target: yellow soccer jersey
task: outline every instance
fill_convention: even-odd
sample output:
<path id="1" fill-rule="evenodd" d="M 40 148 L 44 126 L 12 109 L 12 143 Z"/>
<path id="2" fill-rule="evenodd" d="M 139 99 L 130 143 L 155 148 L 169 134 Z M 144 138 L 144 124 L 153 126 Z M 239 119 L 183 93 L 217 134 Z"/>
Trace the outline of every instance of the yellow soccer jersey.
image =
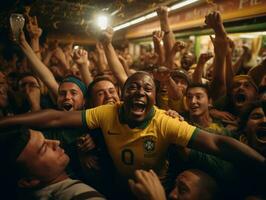
<path id="1" fill-rule="evenodd" d="M 196 127 L 190 125 L 184 121 L 180 122 L 178 118 L 173 118 L 166 115 L 164 110 L 162 110 L 155 108 L 155 114 L 147 126 L 143 129 L 137 128 L 131 129 L 125 124 L 120 124 L 118 111 L 120 106 L 120 104 L 114 105 L 105 105 L 84 111 L 83 116 L 83 123 L 90 129 L 101 128 L 103 133 L 108 150 L 119 173 L 125 178 L 132 177 L 135 170 L 138 169 L 154 169 L 157 173 L 161 174 L 166 162 L 166 154 L 169 144 L 174 143 L 182 146 L 186 146 L 191 138 L 196 128 Z"/>

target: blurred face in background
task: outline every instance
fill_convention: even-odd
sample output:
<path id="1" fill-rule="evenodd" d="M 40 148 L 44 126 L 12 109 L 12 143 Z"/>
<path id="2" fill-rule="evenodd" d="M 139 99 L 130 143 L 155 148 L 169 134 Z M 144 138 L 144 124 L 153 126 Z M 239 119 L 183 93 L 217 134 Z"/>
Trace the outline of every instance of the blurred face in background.
<path id="1" fill-rule="evenodd" d="M 249 80 L 245 79 L 241 79 L 233 82 L 232 93 L 232 99 L 235 107 L 239 109 L 245 108 L 244 107 L 244 106 L 253 101 L 256 100 L 257 96 L 257 92 L 256 89 Z"/>
<path id="2" fill-rule="evenodd" d="M 8 87 L 6 78 L 3 72 L 0 72 L 0 109 L 3 108 L 5 108 L 8 104 L 8 98 L 7 93 Z"/>
<path id="3" fill-rule="evenodd" d="M 261 107 L 256 107 L 258 108 L 254 108 L 250 114 L 246 125 L 246 130 L 245 130 L 248 141 L 249 146 L 250 146 L 265 156 L 266 156 L 266 118 L 265 107 L 264 109 Z"/>

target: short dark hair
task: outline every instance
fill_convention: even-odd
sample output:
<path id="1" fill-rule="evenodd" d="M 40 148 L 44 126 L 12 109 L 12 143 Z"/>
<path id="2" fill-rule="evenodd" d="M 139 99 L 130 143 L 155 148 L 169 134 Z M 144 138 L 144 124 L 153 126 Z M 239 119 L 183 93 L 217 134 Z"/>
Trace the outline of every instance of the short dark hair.
<path id="1" fill-rule="evenodd" d="M 193 83 L 189 85 L 188 86 L 186 92 L 186 96 L 189 89 L 198 87 L 204 89 L 209 99 L 210 97 L 211 99 L 210 93 L 210 89 L 208 84 L 198 83 Z"/>
<path id="2" fill-rule="evenodd" d="M 258 91 L 259 95 L 260 95 L 264 93 L 266 93 L 266 85 L 262 85 L 264 86 L 259 86 L 258 90 L 259 88 L 259 93 Z"/>
<path id="3" fill-rule="evenodd" d="M 180 69 L 176 69 L 171 71 L 171 75 L 172 79 L 174 77 L 178 77 L 184 79 L 187 83 L 187 85 L 190 85 L 191 83 L 191 81 L 188 74 L 186 70 Z"/>
<path id="4" fill-rule="evenodd" d="M 29 129 L 23 126 L 14 126 L 9 128 L 1 129 L 0 141 L 0 150 L 1 158 L 5 161 L 4 165 L 7 165 L 3 167 L 3 168 L 7 169 L 7 173 L 12 175 L 12 178 L 16 180 L 20 178 L 21 176 L 25 175 L 25 170 L 23 166 L 17 162 L 17 159 L 24 149 L 28 143 L 29 139 L 30 141 L 30 136 Z"/>
<path id="5" fill-rule="evenodd" d="M 30 72 L 26 72 L 24 73 L 18 74 L 17 82 L 16 86 L 17 84 L 17 89 L 19 86 L 19 82 L 24 78 L 30 76 L 34 77 L 37 81 L 40 87 L 41 85 L 40 81 L 37 76 Z"/>
<path id="6" fill-rule="evenodd" d="M 213 177 L 206 173 L 198 169 L 189 169 L 184 171 L 188 171 L 200 177 L 200 184 L 199 186 L 207 192 L 203 193 L 202 194 L 202 199 L 216 199 L 218 198 L 219 191 L 217 182 L 216 181 Z M 205 195 L 209 195 L 209 198 L 207 196 Z"/>

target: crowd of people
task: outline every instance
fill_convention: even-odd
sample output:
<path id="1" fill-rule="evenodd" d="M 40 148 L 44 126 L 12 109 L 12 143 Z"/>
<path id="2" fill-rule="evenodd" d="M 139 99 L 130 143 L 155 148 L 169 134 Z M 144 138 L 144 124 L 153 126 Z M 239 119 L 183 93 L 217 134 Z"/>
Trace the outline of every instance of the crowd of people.
<path id="1" fill-rule="evenodd" d="M 234 41 L 230 39 L 224 27 L 221 15 L 217 10 L 205 16 L 205 26 L 213 30 L 215 36 L 209 36 L 213 46 L 213 52 L 200 54 L 198 60 L 190 49 L 190 44 L 176 39 L 169 23 L 167 7 L 158 7 L 157 12 L 162 30 L 152 32 L 153 52 L 143 49 L 138 59 L 134 61 L 127 48 L 117 49 L 112 45 L 113 30 L 109 27 L 95 36 L 95 50 L 89 52 L 84 48 L 73 48 L 74 43 L 64 44 L 40 42 L 42 31 L 38 24 L 36 16 L 26 15 L 26 28 L 20 31 L 19 38 L 12 47 L 7 47 L 8 51 L 2 53 L 0 77 L 0 153 L 3 159 L 1 166 L 1 189 L 12 199 L 105 199 L 136 199 L 155 200 L 176 199 L 180 200 L 243 199 L 264 199 L 266 194 L 265 185 L 266 169 L 266 59 L 262 58 L 260 63 L 248 69 L 242 69 L 248 53 L 246 46 L 242 54 L 234 63 L 232 58 L 235 48 Z"/>

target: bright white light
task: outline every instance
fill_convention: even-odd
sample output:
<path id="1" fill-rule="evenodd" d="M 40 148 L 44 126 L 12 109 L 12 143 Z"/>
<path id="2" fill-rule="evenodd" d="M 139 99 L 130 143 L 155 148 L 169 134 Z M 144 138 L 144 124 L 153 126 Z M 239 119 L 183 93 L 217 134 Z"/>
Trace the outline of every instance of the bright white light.
<path id="1" fill-rule="evenodd" d="M 244 38 L 251 39 L 259 37 L 261 35 L 266 35 L 266 32 L 255 32 L 251 33 L 244 33 L 239 35 L 240 38 Z"/>
<path id="2" fill-rule="evenodd" d="M 170 11 L 173 10 L 174 10 L 184 7 L 188 5 L 196 2 L 200 0 L 188 0 L 183 2 L 175 4 L 174 5 L 170 7 Z"/>
<path id="3" fill-rule="evenodd" d="M 150 13 L 144 16 L 134 19 L 133 20 L 117 26 L 112 29 L 115 31 L 120 30 L 132 25 L 136 24 L 141 22 L 152 18 L 157 16 L 157 13 L 155 12 L 151 12 L 153 13 Z M 180 3 L 175 4 L 169 8 L 169 11 L 175 10 L 186 6 L 188 5 L 196 2 L 200 0 L 186 0 L 188 1 L 184 1 Z"/>
<path id="4" fill-rule="evenodd" d="M 98 16 L 97 19 L 97 24 L 100 28 L 102 30 L 106 29 L 108 25 L 108 20 L 106 16 L 102 15 L 103 16 Z"/>
<path id="5" fill-rule="evenodd" d="M 158 15 L 157 14 L 156 12 L 153 12 L 144 16 L 146 19 L 149 19 L 154 17 Z"/>
<path id="6" fill-rule="evenodd" d="M 80 46 L 76 45 L 73 47 L 75 51 L 76 50 L 80 48 L 78 47 Z"/>

